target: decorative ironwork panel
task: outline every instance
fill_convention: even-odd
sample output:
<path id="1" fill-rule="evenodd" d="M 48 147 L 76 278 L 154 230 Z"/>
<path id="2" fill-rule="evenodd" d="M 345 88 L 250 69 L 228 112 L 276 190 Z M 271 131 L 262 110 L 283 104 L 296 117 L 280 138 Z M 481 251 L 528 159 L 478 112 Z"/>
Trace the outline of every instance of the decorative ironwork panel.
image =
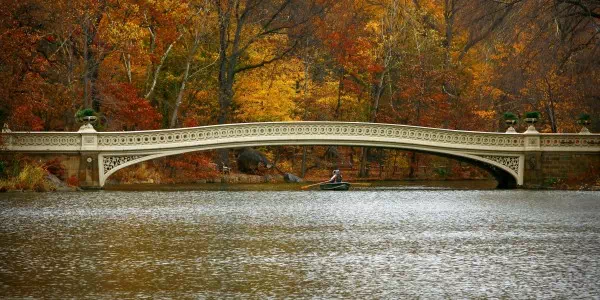
<path id="1" fill-rule="evenodd" d="M 143 157 L 147 155 L 131 155 L 127 156 L 105 156 L 103 159 L 103 174 L 106 174 L 113 169 L 128 162 L 129 162 Z"/>
<path id="2" fill-rule="evenodd" d="M 498 163 L 502 165 L 507 167 L 512 170 L 517 174 L 519 174 L 519 157 L 517 156 L 493 156 L 488 155 L 484 156 L 481 156 L 481 157 Z"/>

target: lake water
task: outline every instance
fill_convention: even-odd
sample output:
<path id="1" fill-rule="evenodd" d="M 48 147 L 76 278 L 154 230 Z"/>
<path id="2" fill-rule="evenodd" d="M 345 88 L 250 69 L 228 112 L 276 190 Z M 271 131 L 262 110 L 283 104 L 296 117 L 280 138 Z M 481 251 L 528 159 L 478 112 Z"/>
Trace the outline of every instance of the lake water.
<path id="1" fill-rule="evenodd" d="M 351 298 L 355 299 L 438 298 L 600 298 L 600 192 L 507 190 L 399 190 L 386 188 L 333 192 L 309 191 L 105 191 L 74 193 L 0 193 L 0 298 L 80 298 L 99 299 L 152 298 L 193 299 L 216 298 Z"/>

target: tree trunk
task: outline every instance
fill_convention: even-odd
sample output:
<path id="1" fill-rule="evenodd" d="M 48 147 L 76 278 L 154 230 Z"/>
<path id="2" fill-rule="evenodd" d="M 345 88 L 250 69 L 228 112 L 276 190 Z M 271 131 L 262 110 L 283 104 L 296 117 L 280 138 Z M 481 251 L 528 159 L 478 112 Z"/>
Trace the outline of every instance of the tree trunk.
<path id="1" fill-rule="evenodd" d="M 148 67 L 147 67 L 145 84 L 144 93 L 145 94 L 147 95 L 150 88 L 150 83 L 152 79 L 152 75 L 154 72 L 154 64 L 152 60 L 150 60 L 150 63 Z M 156 36 L 154 32 L 153 27 L 152 25 L 148 25 L 148 30 L 150 34 L 149 47 L 149 54 L 154 54 L 154 53 L 156 46 Z M 147 22 L 147 17 L 146 12 L 144 15 Z"/>
<path id="2" fill-rule="evenodd" d="M 85 19 L 82 27 L 84 40 L 83 45 L 83 54 L 84 64 L 83 83 L 84 89 L 83 102 L 85 108 L 92 108 L 92 103 L 90 89 L 91 91 L 90 74 L 90 67 L 91 61 L 90 44 L 91 44 L 89 19 Z"/>
<path id="3" fill-rule="evenodd" d="M 84 69 L 83 71 L 84 99 L 83 103 L 86 108 L 92 108 L 97 111 L 100 111 L 100 96 L 96 86 L 96 82 L 99 75 L 99 66 L 106 54 L 103 55 L 98 52 L 101 45 L 94 46 L 94 41 L 96 38 L 98 33 L 97 29 L 103 17 L 106 6 L 106 1 L 99 1 L 100 5 L 92 16 L 87 12 L 81 23 L 83 35 L 83 49 Z"/>
<path id="4" fill-rule="evenodd" d="M 370 114 L 369 121 L 372 122 L 376 122 L 380 99 L 382 94 L 385 75 L 385 71 L 381 73 L 378 83 L 373 88 L 373 101 Z M 363 147 L 361 158 L 361 162 L 359 174 L 359 177 L 365 177 L 369 176 L 369 171 L 367 167 L 368 161 L 367 162 L 368 154 L 368 147 Z"/>
<path id="5" fill-rule="evenodd" d="M 131 60 L 131 55 L 129 54 L 122 53 L 122 58 L 124 66 L 128 80 L 128 83 L 132 84 L 132 79 Z"/>
<path id="6" fill-rule="evenodd" d="M 303 146 L 303 151 L 301 167 L 301 177 L 304 178 L 306 174 L 306 164 L 307 150 L 307 146 Z"/>
<path id="7" fill-rule="evenodd" d="M 163 54 L 159 63 L 156 67 L 154 71 L 155 72 L 148 72 L 152 74 L 153 75 L 148 75 L 152 80 L 151 84 L 147 85 L 147 91 L 144 97 L 144 98 L 149 99 L 153 92 L 156 86 L 159 75 L 162 67 L 172 49 L 174 45 L 182 36 L 183 35 L 179 35 L 179 37 L 174 41 L 170 44 Z"/>
<path id="8" fill-rule="evenodd" d="M 417 165 L 417 161 L 416 152 L 411 152 L 410 166 L 409 173 L 409 178 L 416 178 L 417 172 L 416 173 Z"/>
<path id="9" fill-rule="evenodd" d="M 94 61 L 96 63 L 95 64 L 92 69 L 92 73 L 90 79 L 90 91 L 92 102 L 92 107 L 96 112 L 100 112 L 101 108 L 101 100 L 99 91 L 97 87 L 96 88 L 96 84 L 99 74 L 99 60 L 98 62 Z"/>
<path id="10" fill-rule="evenodd" d="M 362 147 L 361 160 L 361 162 L 359 172 L 359 177 L 368 177 L 369 175 L 369 169 L 367 168 L 368 160 L 368 147 Z"/>
<path id="11" fill-rule="evenodd" d="M 444 43 L 445 53 L 445 67 L 448 68 L 451 64 L 451 49 L 453 41 L 453 31 L 455 16 L 455 0 L 445 0 L 444 14 L 445 24 L 445 39 Z"/>
<path id="12" fill-rule="evenodd" d="M 219 109 L 218 124 L 224 124 L 231 121 L 231 108 L 234 94 L 233 89 L 236 73 L 264 66 L 280 59 L 296 47 L 297 41 L 288 49 L 268 59 L 264 59 L 260 63 L 238 66 L 238 61 L 252 45 L 273 35 L 286 34 L 289 30 L 302 24 L 307 21 L 303 19 L 298 23 L 286 24 L 292 19 L 286 10 L 292 4 L 292 0 L 278 1 L 250 1 L 228 0 L 215 0 L 214 3 L 217 11 L 219 39 L 218 76 L 218 91 Z M 259 31 L 251 35 L 246 35 L 245 27 L 248 23 Z M 227 150 L 222 150 L 220 154 L 222 162 L 228 162 Z M 254 17 L 259 17 L 259 21 L 254 22 Z"/>
<path id="13" fill-rule="evenodd" d="M 345 69 L 342 67 L 338 85 L 338 96 L 337 103 L 335 111 L 335 120 L 338 120 L 338 122 L 341 118 L 341 112 L 340 114 L 341 106 L 341 101 L 342 93 L 344 86 L 343 81 L 345 73 Z"/>
<path id="14" fill-rule="evenodd" d="M 190 54 L 188 57 L 186 64 L 186 69 L 185 69 L 181 84 L 180 89 L 178 93 L 172 113 L 170 124 L 170 128 L 175 128 L 177 124 L 178 112 L 180 106 L 182 102 L 182 101 L 185 91 L 186 84 L 188 80 L 190 67 L 193 55 L 194 54 Z"/>
<path id="15" fill-rule="evenodd" d="M 557 122 L 556 122 L 554 99 L 551 86 L 550 83 L 547 78 L 544 78 L 545 82 L 546 83 L 549 97 L 549 102 L 546 106 L 546 110 L 548 114 L 548 116 L 550 120 L 551 125 L 551 129 L 553 133 L 557 133 Z"/>

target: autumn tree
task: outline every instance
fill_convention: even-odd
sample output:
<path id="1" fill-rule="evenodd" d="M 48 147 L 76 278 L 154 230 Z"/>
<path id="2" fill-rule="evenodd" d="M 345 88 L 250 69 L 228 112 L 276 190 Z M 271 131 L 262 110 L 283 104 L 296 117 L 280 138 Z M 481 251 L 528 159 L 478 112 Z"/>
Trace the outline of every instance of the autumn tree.
<path id="1" fill-rule="evenodd" d="M 0 122 L 9 123 L 12 128 L 18 130 L 39 130 L 48 129 L 45 121 L 42 117 L 44 113 L 53 111 L 53 107 L 50 105 L 51 97 L 44 92 L 52 92 L 49 84 L 45 81 L 44 74 L 51 69 L 50 50 L 39 47 L 47 42 L 52 42 L 52 37 L 45 34 L 52 17 L 45 8 L 45 1 L 2 1 L 3 6 L 0 13 Z"/>
<path id="2" fill-rule="evenodd" d="M 182 26 L 180 30 L 183 42 L 184 53 L 184 70 L 181 76 L 181 81 L 177 95 L 173 104 L 169 127 L 173 128 L 177 125 L 179 109 L 182 103 L 186 90 L 186 86 L 189 80 L 200 72 L 214 64 L 216 60 L 212 59 L 209 47 L 211 43 L 210 36 L 212 35 L 211 26 L 213 23 L 211 21 L 211 9 L 208 0 L 189 3 L 189 8 L 190 12 L 186 21 Z"/>
<path id="3" fill-rule="evenodd" d="M 305 29 L 307 24 L 323 9 L 323 1 L 307 1 L 285 0 L 274 1 L 258 0 L 215 0 L 218 18 L 219 51 L 218 64 L 219 93 L 218 98 L 221 111 L 218 120 L 221 125 L 230 120 L 230 111 L 234 93 L 233 89 L 235 78 L 238 73 L 261 67 L 281 59 L 294 50 L 298 45 L 298 35 Z M 256 61 L 250 61 L 246 59 L 247 52 L 260 41 L 268 41 L 274 39 L 283 34 L 289 38 L 288 42 L 272 53 L 266 53 Z"/>

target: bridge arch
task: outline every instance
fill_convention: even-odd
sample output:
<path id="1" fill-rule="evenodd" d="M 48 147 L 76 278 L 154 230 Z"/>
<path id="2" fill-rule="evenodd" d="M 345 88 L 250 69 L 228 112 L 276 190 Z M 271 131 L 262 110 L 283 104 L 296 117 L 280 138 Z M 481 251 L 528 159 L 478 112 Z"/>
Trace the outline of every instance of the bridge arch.
<path id="1" fill-rule="evenodd" d="M 148 151 L 123 155 L 119 152 L 100 154 L 98 159 L 101 164 L 100 186 L 103 186 L 108 178 L 117 171 L 126 167 L 157 158 L 193 152 L 248 147 L 271 146 L 341 146 L 364 147 L 373 147 L 413 151 L 447 157 L 475 165 L 491 173 L 498 183 L 498 188 L 513 188 L 523 183 L 522 168 L 524 155 L 504 154 L 487 155 L 475 152 L 466 152 L 425 145 L 413 145 L 401 143 L 368 139 L 360 140 L 335 141 L 330 139 L 315 139 L 299 140 L 295 137 L 286 140 L 227 142 L 202 145 L 173 150 Z"/>

